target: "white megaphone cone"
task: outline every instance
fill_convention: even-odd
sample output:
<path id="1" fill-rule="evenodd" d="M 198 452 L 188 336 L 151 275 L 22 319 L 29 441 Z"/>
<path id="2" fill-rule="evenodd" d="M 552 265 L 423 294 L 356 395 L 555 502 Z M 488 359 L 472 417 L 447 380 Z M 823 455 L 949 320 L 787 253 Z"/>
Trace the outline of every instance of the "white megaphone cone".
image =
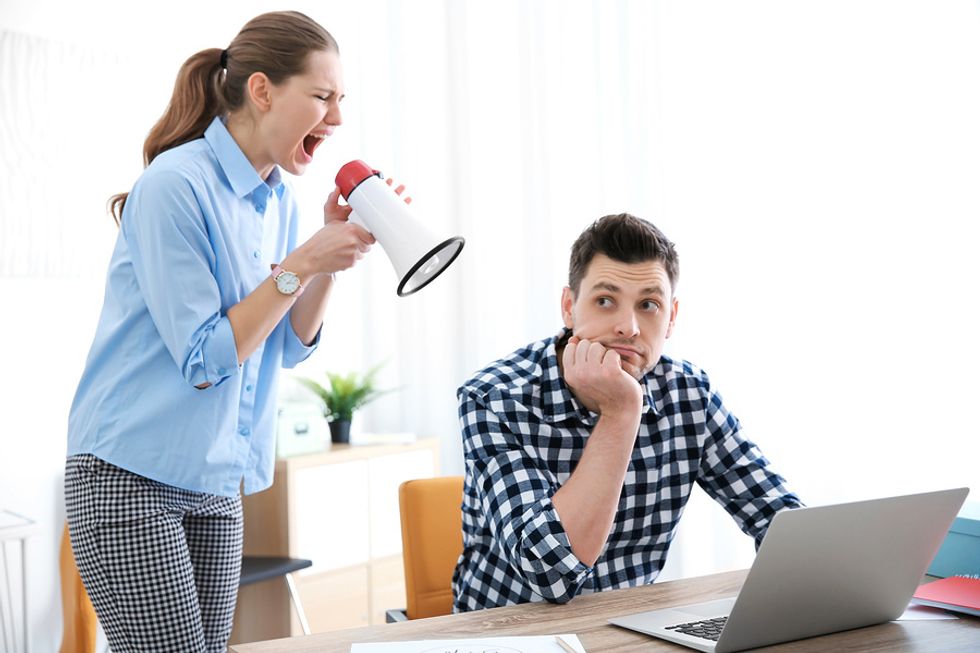
<path id="1" fill-rule="evenodd" d="M 463 249 L 465 239 L 457 236 L 442 240 L 438 238 L 413 216 L 406 204 L 382 178 L 380 173 L 358 159 L 343 165 L 335 178 L 341 193 L 353 210 L 350 221 L 359 224 L 372 233 L 385 251 L 394 268 L 399 279 L 397 290 L 398 296 L 407 296 L 426 286 L 451 264 Z"/>

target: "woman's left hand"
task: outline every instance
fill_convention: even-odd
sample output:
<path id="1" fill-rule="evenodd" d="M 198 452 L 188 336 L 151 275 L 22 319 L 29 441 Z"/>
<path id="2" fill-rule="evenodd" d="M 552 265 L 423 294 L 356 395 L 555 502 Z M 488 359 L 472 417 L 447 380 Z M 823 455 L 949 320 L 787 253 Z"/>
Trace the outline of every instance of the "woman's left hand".
<path id="1" fill-rule="evenodd" d="M 401 196 L 405 189 L 405 185 L 403 184 L 394 187 L 394 183 L 393 178 L 387 178 L 386 181 L 387 185 L 391 186 L 394 188 L 394 192 L 398 195 Z M 404 200 L 406 204 L 411 204 L 413 198 L 409 197 L 405 197 Z"/>
<path id="2" fill-rule="evenodd" d="M 353 209 L 348 205 L 339 205 L 340 191 L 339 187 L 336 187 L 329 195 L 324 205 L 324 225 L 335 221 L 346 222 Z"/>
<path id="3" fill-rule="evenodd" d="M 348 205 L 339 205 L 340 191 L 339 187 L 335 187 L 328 197 L 324 205 L 324 225 L 334 221 L 347 221 L 353 209 Z M 386 183 L 393 187 L 396 194 L 401 196 L 405 189 L 404 183 L 394 187 L 394 182 L 392 178 L 387 178 Z M 413 198 L 409 197 L 404 197 L 405 204 L 411 204 Z"/>

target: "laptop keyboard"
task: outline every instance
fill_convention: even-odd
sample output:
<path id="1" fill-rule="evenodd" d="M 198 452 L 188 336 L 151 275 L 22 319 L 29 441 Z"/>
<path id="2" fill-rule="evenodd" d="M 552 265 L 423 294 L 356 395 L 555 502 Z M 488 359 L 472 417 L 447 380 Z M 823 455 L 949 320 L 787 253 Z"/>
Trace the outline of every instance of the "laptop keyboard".
<path id="1" fill-rule="evenodd" d="M 713 641 L 717 641 L 727 620 L 728 616 L 724 616 L 705 620 L 683 623 L 665 627 L 665 629 L 684 634 L 702 638 Z"/>

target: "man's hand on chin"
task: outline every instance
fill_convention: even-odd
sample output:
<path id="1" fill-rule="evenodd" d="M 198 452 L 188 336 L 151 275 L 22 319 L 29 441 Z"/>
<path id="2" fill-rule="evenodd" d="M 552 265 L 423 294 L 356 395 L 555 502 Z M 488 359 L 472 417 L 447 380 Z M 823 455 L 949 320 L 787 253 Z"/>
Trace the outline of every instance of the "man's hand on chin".
<path id="1" fill-rule="evenodd" d="M 601 415 L 639 413 L 642 406 L 642 392 L 636 378 L 627 370 L 623 360 L 615 350 L 606 348 L 600 343 L 572 336 L 568 341 L 562 353 L 562 370 L 564 379 L 579 401 L 590 410 Z"/>

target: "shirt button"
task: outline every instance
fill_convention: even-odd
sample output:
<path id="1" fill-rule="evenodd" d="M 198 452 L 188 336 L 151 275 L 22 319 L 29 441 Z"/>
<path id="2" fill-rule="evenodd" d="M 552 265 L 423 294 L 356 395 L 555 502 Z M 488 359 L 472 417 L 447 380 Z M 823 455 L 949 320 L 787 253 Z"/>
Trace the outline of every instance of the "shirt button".
<path id="1" fill-rule="evenodd" d="M 240 435 L 244 436 L 248 436 L 250 433 L 250 429 L 246 427 L 241 427 L 239 430 Z"/>
<path id="2" fill-rule="evenodd" d="M 245 389 L 247 392 L 251 392 L 253 390 L 253 386 L 251 384 L 247 384 L 249 385 L 246 385 Z"/>
<path id="3" fill-rule="evenodd" d="M 252 253 L 254 259 L 259 259 L 261 254 L 260 255 L 260 251 L 256 250 Z"/>

